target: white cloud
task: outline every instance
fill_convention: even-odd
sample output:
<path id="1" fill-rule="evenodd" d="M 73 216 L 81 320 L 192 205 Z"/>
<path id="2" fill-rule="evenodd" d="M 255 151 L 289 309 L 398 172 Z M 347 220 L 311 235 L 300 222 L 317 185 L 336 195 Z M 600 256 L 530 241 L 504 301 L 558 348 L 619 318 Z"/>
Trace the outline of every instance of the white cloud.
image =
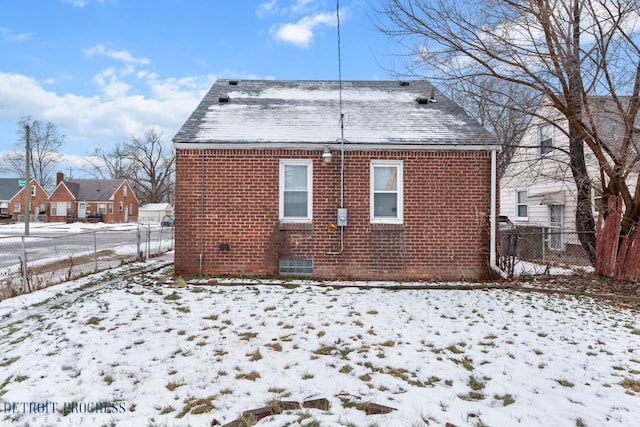
<path id="1" fill-rule="evenodd" d="M 29 39 L 33 36 L 33 33 L 25 33 L 15 34 L 10 30 L 4 27 L 0 27 L 0 37 L 7 41 L 13 41 L 20 42 L 25 41 Z"/>
<path id="2" fill-rule="evenodd" d="M 256 11 L 256 15 L 261 18 L 266 17 L 264 16 L 272 15 L 278 12 L 278 9 L 277 0 L 271 0 L 273 1 L 265 2 L 261 3 Z"/>
<path id="3" fill-rule="evenodd" d="M 305 17 L 294 23 L 282 24 L 272 27 L 270 32 L 275 39 L 296 45 L 297 47 L 307 48 L 313 39 L 313 31 L 316 27 L 324 25 L 335 26 L 337 23 L 335 14 L 330 13 L 323 13 Z"/>
<path id="4" fill-rule="evenodd" d="M 88 2 L 89 1 L 83 0 L 62 0 L 63 3 L 66 3 L 76 7 L 84 7 Z"/>
<path id="5" fill-rule="evenodd" d="M 130 52 L 123 50 L 119 50 L 109 49 L 104 46 L 99 44 L 88 49 L 85 49 L 85 54 L 90 57 L 92 57 L 95 55 L 100 55 L 127 63 L 132 64 L 145 65 L 149 64 L 151 60 L 143 57 L 141 58 L 134 57 Z"/>
<path id="6" fill-rule="evenodd" d="M 103 95 L 83 96 L 69 93 L 59 94 L 43 88 L 42 83 L 34 79 L 20 74 L 0 73 L 0 91 L 5 108 L 0 110 L 0 121 L 9 128 L 14 127 L 18 118 L 27 115 L 55 123 L 68 137 L 70 145 L 76 145 L 81 150 L 88 151 L 96 143 L 106 144 L 126 140 L 129 136 L 140 133 L 152 126 L 158 127 L 170 139 L 193 111 L 215 79 L 213 75 L 161 80 L 154 74 L 145 75 L 145 83 L 152 93 L 151 97 L 131 93 L 131 85 L 120 80 L 115 69 L 106 69 L 94 77 L 94 81 L 103 89 Z"/>
<path id="7" fill-rule="evenodd" d="M 315 9 L 315 0 L 297 0 L 289 7 L 284 9 L 285 13 L 289 13 L 293 15 L 297 14 L 306 13 L 310 11 Z"/>

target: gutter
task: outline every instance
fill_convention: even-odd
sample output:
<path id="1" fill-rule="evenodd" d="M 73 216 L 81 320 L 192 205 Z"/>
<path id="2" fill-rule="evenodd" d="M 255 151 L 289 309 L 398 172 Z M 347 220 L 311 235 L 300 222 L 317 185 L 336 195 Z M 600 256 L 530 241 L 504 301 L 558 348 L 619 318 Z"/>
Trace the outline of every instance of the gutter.
<path id="1" fill-rule="evenodd" d="M 496 263 L 496 241 L 497 235 L 496 231 L 497 227 L 497 214 L 496 210 L 497 192 L 497 150 L 493 149 L 491 152 L 491 184 L 490 207 L 490 251 L 489 266 L 491 270 L 500 275 L 503 279 L 507 279 L 507 274 L 498 267 Z"/>

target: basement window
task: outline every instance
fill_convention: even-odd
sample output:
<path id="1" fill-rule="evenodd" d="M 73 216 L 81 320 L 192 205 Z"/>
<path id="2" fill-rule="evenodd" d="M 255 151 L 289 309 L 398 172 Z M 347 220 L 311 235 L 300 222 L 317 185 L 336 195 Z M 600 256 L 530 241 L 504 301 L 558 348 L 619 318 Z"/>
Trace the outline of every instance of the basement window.
<path id="1" fill-rule="evenodd" d="M 299 259 L 291 258 L 289 259 L 279 259 L 279 275 L 313 275 L 313 259 Z"/>

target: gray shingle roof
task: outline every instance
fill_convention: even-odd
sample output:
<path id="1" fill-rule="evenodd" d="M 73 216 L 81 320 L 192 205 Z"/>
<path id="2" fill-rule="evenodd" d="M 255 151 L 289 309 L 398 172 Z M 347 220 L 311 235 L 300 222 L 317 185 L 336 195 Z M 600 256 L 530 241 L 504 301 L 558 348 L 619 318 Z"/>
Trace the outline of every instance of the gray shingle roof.
<path id="1" fill-rule="evenodd" d="M 21 188 L 19 185 L 19 178 L 0 178 L 0 200 L 4 200 L 7 201 L 14 197 L 20 190 Z"/>
<path id="2" fill-rule="evenodd" d="M 118 179 L 75 179 L 65 180 L 64 183 L 78 201 L 105 201 L 110 200 L 117 188 L 124 182 L 124 178 Z"/>
<path id="3" fill-rule="evenodd" d="M 245 145 L 258 144 L 302 145 L 312 143 L 328 144 L 340 139 L 340 94 L 339 81 L 217 80 L 198 106 L 173 139 L 177 146 L 182 143 L 203 143 Z M 469 145 L 482 146 L 497 145 L 497 141 L 459 106 L 447 98 L 430 84 L 423 81 L 343 81 L 342 86 L 342 110 L 344 114 L 344 138 L 349 144 L 434 145 Z M 435 102 L 429 102 L 433 93 Z M 419 97 L 424 103 L 416 102 Z"/>

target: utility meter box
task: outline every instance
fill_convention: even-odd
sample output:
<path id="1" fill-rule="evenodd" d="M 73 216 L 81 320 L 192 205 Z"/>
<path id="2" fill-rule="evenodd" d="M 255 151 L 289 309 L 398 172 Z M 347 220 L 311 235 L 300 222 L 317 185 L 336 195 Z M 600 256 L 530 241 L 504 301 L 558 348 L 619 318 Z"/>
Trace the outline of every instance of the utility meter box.
<path id="1" fill-rule="evenodd" d="M 337 212 L 337 226 L 342 227 L 348 226 L 347 225 L 347 209 L 345 208 L 339 208 Z"/>

